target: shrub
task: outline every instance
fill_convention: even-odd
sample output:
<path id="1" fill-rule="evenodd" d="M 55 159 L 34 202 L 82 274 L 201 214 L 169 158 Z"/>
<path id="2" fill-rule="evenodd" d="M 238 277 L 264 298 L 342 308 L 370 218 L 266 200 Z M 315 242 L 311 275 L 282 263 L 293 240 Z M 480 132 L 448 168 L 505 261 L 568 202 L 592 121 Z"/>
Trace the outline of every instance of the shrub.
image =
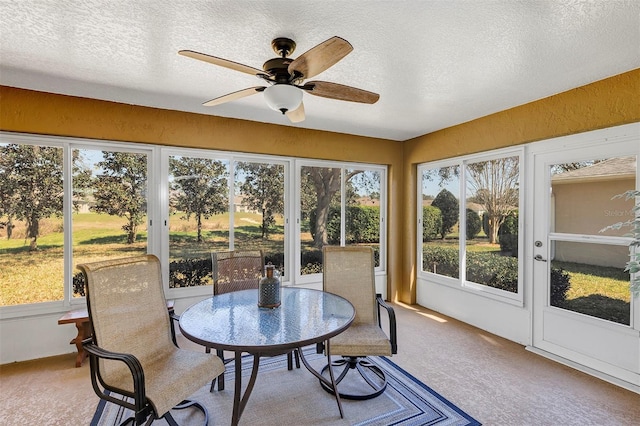
<path id="1" fill-rule="evenodd" d="M 445 189 L 439 192 L 433 201 L 432 206 L 439 208 L 442 215 L 442 226 L 440 232 L 441 238 L 444 239 L 451 231 L 459 219 L 459 204 L 458 199 L 449 191 Z"/>
<path id="2" fill-rule="evenodd" d="M 518 262 L 516 258 L 510 257 L 484 252 L 467 252 L 466 279 L 469 281 L 508 291 L 508 292 L 517 293 L 518 279 Z"/>
<path id="3" fill-rule="evenodd" d="M 369 206 L 348 206 L 346 210 L 346 244 L 369 243 L 375 243 L 379 242 L 380 215 L 380 211 L 379 207 Z"/>
<path id="4" fill-rule="evenodd" d="M 438 246 L 428 246 L 423 249 L 423 269 L 426 271 L 432 272 L 451 277 L 459 277 L 459 254 L 457 248 Z"/>
<path id="5" fill-rule="evenodd" d="M 570 275 L 561 268 L 551 268 L 550 273 L 550 300 L 551 306 L 562 307 L 566 299 L 566 295 L 570 287 Z"/>
<path id="6" fill-rule="evenodd" d="M 474 210 L 470 209 L 466 209 L 466 239 L 474 239 L 478 235 L 480 231 L 482 226 L 482 222 L 478 214 Z"/>
<path id="7" fill-rule="evenodd" d="M 367 206 L 347 206 L 345 213 L 345 227 L 346 231 L 345 240 L 347 244 L 370 243 L 379 242 L 379 230 L 380 224 L 379 207 Z M 335 245 L 340 243 L 340 215 L 341 211 L 339 207 L 330 207 L 328 215 L 327 226 L 327 240 L 328 244 Z M 309 217 L 310 232 L 312 236 L 315 236 L 316 230 L 316 211 L 312 210 Z"/>
<path id="8" fill-rule="evenodd" d="M 518 262 L 516 258 L 498 255 L 485 252 L 467 252 L 467 261 L 466 268 L 467 280 L 473 282 L 515 293 L 518 285 Z M 437 246 L 428 246 L 423 250 L 423 266 L 424 270 L 455 278 L 459 277 L 459 257 L 457 248 Z"/>
<path id="9" fill-rule="evenodd" d="M 440 209 L 434 206 L 423 206 L 423 215 L 422 219 L 423 229 L 423 242 L 434 240 L 439 234 L 442 228 L 442 217 Z"/>
<path id="10" fill-rule="evenodd" d="M 265 264 L 269 264 L 270 263 L 274 265 L 281 273 L 284 268 L 284 253 L 265 253 Z"/>
<path id="11" fill-rule="evenodd" d="M 171 288 L 191 287 L 192 286 L 204 285 L 212 282 L 212 264 L 210 258 L 203 258 L 193 259 L 187 258 L 170 262 L 169 273 L 169 284 Z"/>
<path id="12" fill-rule="evenodd" d="M 518 212 L 516 211 L 508 214 L 499 229 L 498 234 L 499 242 L 502 252 L 508 253 L 512 256 L 517 257 L 518 251 Z"/>
<path id="13" fill-rule="evenodd" d="M 183 259 L 170 262 L 169 281 L 170 288 L 177 288 L 204 285 L 208 284 L 212 282 L 212 266 L 210 258 L 201 258 L 197 259 Z M 82 297 L 86 296 L 84 275 L 80 272 L 73 276 L 73 294 Z"/>
<path id="14" fill-rule="evenodd" d="M 85 289 L 85 283 L 84 274 L 81 272 L 74 274 L 72 279 L 73 289 L 73 294 L 77 296 L 84 297 L 86 296 Z"/>

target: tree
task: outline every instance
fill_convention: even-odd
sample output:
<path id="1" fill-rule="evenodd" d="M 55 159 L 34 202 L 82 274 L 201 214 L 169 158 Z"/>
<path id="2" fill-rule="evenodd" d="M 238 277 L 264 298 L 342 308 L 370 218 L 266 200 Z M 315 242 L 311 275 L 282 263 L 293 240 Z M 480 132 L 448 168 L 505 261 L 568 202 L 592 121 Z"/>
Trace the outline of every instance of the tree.
<path id="1" fill-rule="evenodd" d="M 307 175 L 311 181 L 315 190 L 316 200 L 315 232 L 313 236 L 315 247 L 320 248 L 328 243 L 327 225 L 329 217 L 329 208 L 334 195 L 340 190 L 341 184 L 341 168 L 307 167 L 306 169 Z"/>
<path id="2" fill-rule="evenodd" d="M 466 240 L 474 239 L 479 233 L 482 228 L 482 221 L 478 213 L 471 209 L 467 208 L 466 211 Z"/>
<path id="3" fill-rule="evenodd" d="M 269 228 L 275 224 L 275 214 L 284 214 L 284 169 L 283 165 L 259 163 L 238 163 L 238 168 L 247 173 L 245 180 L 240 187 L 240 191 L 245 197 L 246 203 L 252 208 L 261 212 L 262 216 L 261 233 L 262 239 L 268 238 Z"/>
<path id="4" fill-rule="evenodd" d="M 488 235 L 490 244 L 496 244 L 498 240 L 498 233 L 500 226 L 511 211 L 517 209 L 519 202 L 519 158 L 514 156 L 470 164 L 467 166 L 468 176 L 467 182 L 470 188 L 474 190 L 475 194 L 473 198 L 479 203 L 483 205 L 488 219 Z"/>
<path id="5" fill-rule="evenodd" d="M 181 219 L 188 220 L 194 215 L 197 226 L 197 242 L 202 243 L 202 219 L 209 219 L 212 215 L 225 212 L 228 207 L 228 172 L 225 164 L 219 161 L 205 158 L 181 157 L 172 157 L 169 163 L 170 172 L 174 178 L 171 184 L 172 193 L 170 202 L 171 207 L 183 213 Z"/>
<path id="6" fill-rule="evenodd" d="M 341 187 L 341 168 L 311 167 L 303 167 L 303 181 L 307 178 L 310 182 L 315 194 L 315 207 L 316 213 L 315 217 L 314 247 L 321 248 L 328 243 L 328 237 L 327 226 L 329 218 L 329 210 L 332 202 L 335 202 L 334 198 Z M 347 183 L 355 176 L 360 174 L 369 175 L 363 170 L 345 170 L 345 179 Z M 376 175 L 366 176 L 365 181 L 376 180 Z M 303 207 L 305 200 L 309 205 L 309 197 L 303 195 Z M 347 196 L 353 196 L 354 194 L 348 193 Z M 303 182 L 301 186 L 309 185 Z M 363 180 L 362 185 L 366 185 Z"/>
<path id="7" fill-rule="evenodd" d="M 143 223 L 146 212 L 147 174 L 147 156 L 143 154 L 120 152 L 113 152 L 103 151 L 103 160 L 96 165 L 104 172 L 97 175 L 93 182 L 95 205 L 89 208 L 96 212 L 126 218 L 127 222 L 122 228 L 127 234 L 127 244 L 133 244 L 136 240 L 138 226 Z"/>
<path id="8" fill-rule="evenodd" d="M 453 227 L 459 220 L 459 201 L 450 191 L 443 189 L 436 196 L 431 205 L 440 209 L 442 218 L 442 223 L 440 231 L 441 239 L 445 239 L 446 235 L 452 231 Z"/>
<path id="9" fill-rule="evenodd" d="M 423 217 L 422 221 L 423 225 L 423 242 L 431 241 L 435 239 L 440 233 L 442 228 L 442 215 L 439 208 L 432 205 L 428 206 L 423 206 Z"/>
<path id="10" fill-rule="evenodd" d="M 26 221 L 26 236 L 31 239 L 29 251 L 38 251 L 37 240 L 40 234 L 40 220 L 53 216 L 61 217 L 63 210 L 63 152 L 61 148 L 32 145 L 9 144 L 0 147 L 0 212 L 0 216 L 7 216 L 7 230 L 9 235 L 13 226 L 13 218 Z"/>

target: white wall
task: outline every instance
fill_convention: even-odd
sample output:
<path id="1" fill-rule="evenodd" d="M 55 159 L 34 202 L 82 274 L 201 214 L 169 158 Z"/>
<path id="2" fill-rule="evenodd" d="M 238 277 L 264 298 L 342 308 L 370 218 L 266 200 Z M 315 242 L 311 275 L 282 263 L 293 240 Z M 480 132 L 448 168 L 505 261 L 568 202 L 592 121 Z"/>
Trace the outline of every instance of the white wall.
<path id="1" fill-rule="evenodd" d="M 74 323 L 58 325 L 57 320 L 72 308 L 64 310 L 17 317 L 0 319 L 0 364 L 4 364 L 76 352 L 76 345 L 68 343 L 78 334 Z M 187 297 L 168 297 L 175 301 L 174 308 L 176 313 L 180 314 L 189 306 L 207 297 L 203 295 Z M 376 289 L 378 293 L 386 294 L 386 275 L 376 275 Z M 322 282 L 298 286 L 306 288 L 322 289 Z M 71 309 L 80 309 L 85 306 L 79 305 Z M 141 318 L 145 314 L 141 312 Z"/>
<path id="2" fill-rule="evenodd" d="M 513 304 L 489 298 L 456 288 L 431 282 L 418 277 L 417 284 L 417 304 L 428 308 L 507 339 L 528 346 L 531 342 L 531 315 L 529 310 Z"/>

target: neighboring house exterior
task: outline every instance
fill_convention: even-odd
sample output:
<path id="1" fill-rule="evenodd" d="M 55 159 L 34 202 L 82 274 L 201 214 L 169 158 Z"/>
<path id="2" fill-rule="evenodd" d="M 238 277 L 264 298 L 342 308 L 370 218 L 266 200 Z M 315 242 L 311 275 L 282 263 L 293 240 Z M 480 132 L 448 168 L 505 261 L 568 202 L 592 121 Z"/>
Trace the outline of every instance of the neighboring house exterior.
<path id="1" fill-rule="evenodd" d="M 260 212 L 256 210 L 251 208 L 246 202 L 246 197 L 243 195 L 238 195 L 234 196 L 234 201 L 233 205 L 234 211 L 235 212 L 249 213 L 260 214 Z"/>
<path id="2" fill-rule="evenodd" d="M 604 227 L 631 219 L 633 214 L 633 202 L 621 198 L 611 199 L 616 195 L 635 188 L 636 174 L 636 157 L 620 157 L 605 160 L 586 167 L 554 175 L 551 180 L 552 194 L 551 231 L 559 233 L 605 236 L 621 236 L 629 232 L 630 228 L 600 232 Z M 606 250 L 590 250 L 593 244 L 563 242 L 552 245 L 552 259 L 556 260 L 602 266 L 624 267 L 629 258 L 629 249 L 625 246 L 607 246 Z"/>

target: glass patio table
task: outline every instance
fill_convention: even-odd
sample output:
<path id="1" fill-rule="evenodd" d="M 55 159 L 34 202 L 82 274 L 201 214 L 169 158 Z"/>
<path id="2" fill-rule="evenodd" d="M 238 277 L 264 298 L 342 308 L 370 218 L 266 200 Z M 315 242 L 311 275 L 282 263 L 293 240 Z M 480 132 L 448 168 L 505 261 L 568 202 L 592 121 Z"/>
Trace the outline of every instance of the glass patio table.
<path id="1" fill-rule="evenodd" d="M 235 383 L 232 425 L 237 424 L 249 398 L 257 376 L 260 357 L 284 354 L 297 350 L 305 367 L 320 380 L 333 388 L 340 414 L 343 418 L 342 406 L 331 367 L 329 339 L 347 329 L 355 317 L 355 309 L 349 301 L 337 295 L 317 290 L 283 287 L 281 295 L 281 307 L 271 309 L 258 307 L 258 290 L 245 290 L 215 295 L 191 306 L 180 315 L 179 327 L 182 333 L 187 339 L 202 345 L 235 352 Z M 330 380 L 323 376 L 311 366 L 305 358 L 301 347 L 322 342 L 325 344 L 325 352 L 328 362 Z M 254 356 L 251 375 L 245 391 L 242 396 L 242 379 L 241 356 L 243 352 Z"/>

